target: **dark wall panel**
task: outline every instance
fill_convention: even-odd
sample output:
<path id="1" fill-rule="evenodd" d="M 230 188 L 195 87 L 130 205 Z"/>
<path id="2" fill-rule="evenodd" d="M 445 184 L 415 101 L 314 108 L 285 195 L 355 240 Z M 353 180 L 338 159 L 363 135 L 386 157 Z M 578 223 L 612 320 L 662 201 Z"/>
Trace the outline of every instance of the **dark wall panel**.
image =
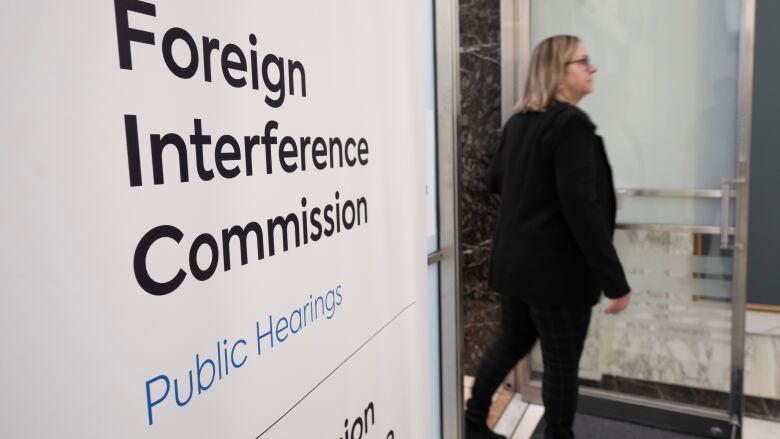
<path id="1" fill-rule="evenodd" d="M 755 39 L 753 99 L 749 223 L 748 264 L 748 302 L 754 304 L 780 305 L 780 189 L 780 25 L 780 0 L 758 0 L 756 6 L 756 30 Z"/>

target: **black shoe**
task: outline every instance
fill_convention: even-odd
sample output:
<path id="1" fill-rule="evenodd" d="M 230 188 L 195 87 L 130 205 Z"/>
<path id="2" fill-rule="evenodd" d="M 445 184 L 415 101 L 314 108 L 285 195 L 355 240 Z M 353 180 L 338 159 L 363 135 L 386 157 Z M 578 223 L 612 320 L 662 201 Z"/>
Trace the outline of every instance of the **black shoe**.
<path id="1" fill-rule="evenodd" d="M 465 439 L 507 439 L 506 436 L 496 433 L 491 430 L 484 424 L 474 425 L 473 423 L 466 421 L 465 432 Z"/>

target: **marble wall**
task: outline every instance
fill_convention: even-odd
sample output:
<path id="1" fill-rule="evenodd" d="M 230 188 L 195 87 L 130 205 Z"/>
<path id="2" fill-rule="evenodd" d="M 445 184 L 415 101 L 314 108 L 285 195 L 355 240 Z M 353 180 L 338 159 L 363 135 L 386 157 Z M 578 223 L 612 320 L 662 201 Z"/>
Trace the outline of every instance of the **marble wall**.
<path id="1" fill-rule="evenodd" d="M 764 419 L 780 421 L 780 314 L 770 313 L 748 312 L 747 319 L 747 331 L 745 349 L 745 385 L 746 403 L 746 412 Z"/>
<path id="2" fill-rule="evenodd" d="M 461 196 L 459 208 L 461 243 L 464 325 L 465 337 L 463 357 L 464 373 L 472 376 L 482 353 L 498 333 L 498 297 L 487 289 L 487 264 L 489 256 L 491 234 L 497 211 L 497 201 L 487 194 L 483 181 L 491 151 L 498 141 L 501 121 L 500 45 L 500 2 L 496 0 L 462 0 L 460 4 L 460 49 L 461 113 L 459 123 L 460 171 Z"/>

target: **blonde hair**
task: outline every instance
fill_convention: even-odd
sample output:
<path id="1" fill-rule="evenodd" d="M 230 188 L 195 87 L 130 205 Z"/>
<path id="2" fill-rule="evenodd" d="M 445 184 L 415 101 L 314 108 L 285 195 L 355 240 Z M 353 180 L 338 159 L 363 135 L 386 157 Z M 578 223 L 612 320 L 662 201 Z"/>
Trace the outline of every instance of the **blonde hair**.
<path id="1" fill-rule="evenodd" d="M 559 94 L 559 87 L 564 76 L 567 64 L 576 51 L 581 42 L 578 37 L 570 35 L 556 35 L 548 38 L 539 43 L 533 51 L 527 74 L 523 99 L 515 106 L 515 111 L 522 113 L 533 111 L 544 111 L 554 100 L 565 101 Z"/>

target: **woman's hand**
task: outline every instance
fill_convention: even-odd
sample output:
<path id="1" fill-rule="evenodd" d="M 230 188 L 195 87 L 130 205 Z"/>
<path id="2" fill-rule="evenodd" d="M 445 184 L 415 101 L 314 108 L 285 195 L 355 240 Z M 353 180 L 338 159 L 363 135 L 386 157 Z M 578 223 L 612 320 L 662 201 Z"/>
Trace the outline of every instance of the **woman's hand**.
<path id="1" fill-rule="evenodd" d="M 621 297 L 613 300 L 607 307 L 604 311 L 605 314 L 618 314 L 624 310 L 628 307 L 631 295 L 631 291 L 630 291 Z"/>

